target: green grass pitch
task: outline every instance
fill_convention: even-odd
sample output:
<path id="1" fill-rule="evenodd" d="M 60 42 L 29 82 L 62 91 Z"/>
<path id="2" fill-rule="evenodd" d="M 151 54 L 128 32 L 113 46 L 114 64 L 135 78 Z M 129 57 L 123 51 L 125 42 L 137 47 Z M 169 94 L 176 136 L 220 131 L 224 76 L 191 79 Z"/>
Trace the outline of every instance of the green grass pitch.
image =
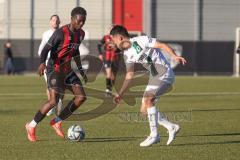
<path id="1" fill-rule="evenodd" d="M 169 119 L 180 124 L 181 130 L 176 139 L 171 146 L 166 146 L 168 135 L 165 129 L 161 127 L 159 129 L 161 136 L 161 142 L 150 147 L 144 148 L 139 147 L 139 143 L 149 134 L 149 129 L 147 121 L 138 114 L 141 102 L 139 97 L 135 106 L 129 106 L 124 102 L 109 113 L 88 121 L 66 121 L 63 125 L 65 133 L 71 124 L 79 124 L 86 130 L 86 139 L 82 142 L 75 143 L 58 138 L 53 130 L 49 125 L 50 117 L 45 118 L 40 124 L 37 129 L 37 136 L 39 141 L 35 143 L 31 143 L 27 140 L 24 126 L 26 122 L 31 120 L 42 103 L 46 101 L 45 90 L 45 85 L 43 79 L 36 76 L 0 76 L 0 159 L 25 159 L 23 160 L 54 159 L 62 160 L 71 159 L 128 159 L 139 160 L 143 159 L 176 160 L 183 160 L 187 159 L 196 160 L 222 159 L 231 160 L 238 160 L 240 156 L 240 79 L 229 77 L 184 77 L 180 76 L 176 78 L 176 82 L 172 91 L 161 98 L 157 105 L 158 108 L 167 115 Z M 90 97 L 82 107 L 76 112 L 85 112 L 92 109 L 100 104 L 101 100 Z M 89 83 L 87 86 L 103 91 L 105 86 L 105 80 L 102 75 L 93 83 Z M 67 100 L 71 96 L 66 96 Z"/>

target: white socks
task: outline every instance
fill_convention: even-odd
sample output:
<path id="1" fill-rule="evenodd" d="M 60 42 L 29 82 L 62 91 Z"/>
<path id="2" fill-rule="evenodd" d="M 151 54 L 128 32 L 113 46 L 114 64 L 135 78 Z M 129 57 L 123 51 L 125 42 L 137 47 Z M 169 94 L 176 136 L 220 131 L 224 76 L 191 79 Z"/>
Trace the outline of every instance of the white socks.
<path id="1" fill-rule="evenodd" d="M 157 128 L 158 130 L 158 124 L 164 127 L 168 130 L 172 130 L 171 129 L 174 124 L 168 121 L 166 117 L 160 112 L 159 112 L 155 106 L 153 106 L 147 109 L 148 117 L 149 124 L 151 133 L 150 134 L 151 137 L 157 137 L 158 133 Z"/>
<path id="2" fill-rule="evenodd" d="M 158 121 L 159 125 L 163 126 L 164 127 L 169 130 L 170 130 L 173 125 L 173 123 L 169 122 L 164 115 L 160 112 L 156 113 L 158 114 Z"/>
<path id="3" fill-rule="evenodd" d="M 158 117 L 157 119 L 158 114 L 156 113 L 158 113 L 156 107 L 154 106 L 152 107 L 151 107 L 147 109 L 149 124 L 151 133 L 150 134 L 151 137 L 157 137 L 158 133 L 157 129 L 158 127 L 158 122 L 157 124 Z"/>
<path id="4" fill-rule="evenodd" d="M 36 127 L 37 125 L 37 124 L 33 119 L 29 124 L 30 127 Z"/>

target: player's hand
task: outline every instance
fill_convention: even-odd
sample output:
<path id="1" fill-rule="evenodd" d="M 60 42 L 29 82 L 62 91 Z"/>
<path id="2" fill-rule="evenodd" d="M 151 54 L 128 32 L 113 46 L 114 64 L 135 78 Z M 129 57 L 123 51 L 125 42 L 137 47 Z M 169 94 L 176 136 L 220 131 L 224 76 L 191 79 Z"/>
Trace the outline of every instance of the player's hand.
<path id="1" fill-rule="evenodd" d="M 183 65 L 184 65 L 188 62 L 185 60 L 186 59 L 180 56 L 176 56 L 175 55 L 174 60 L 182 64 Z"/>
<path id="2" fill-rule="evenodd" d="M 38 73 L 41 77 L 44 73 L 44 69 L 45 71 L 46 67 L 44 63 L 41 63 L 38 68 Z"/>
<path id="3" fill-rule="evenodd" d="M 99 58 L 102 62 L 103 61 L 103 57 L 100 53 Z"/>
<path id="4" fill-rule="evenodd" d="M 237 53 L 240 54 L 240 47 L 237 48 Z"/>
<path id="5" fill-rule="evenodd" d="M 117 94 L 116 94 L 114 98 L 114 102 L 117 104 L 119 104 L 121 100 L 121 96 Z"/>

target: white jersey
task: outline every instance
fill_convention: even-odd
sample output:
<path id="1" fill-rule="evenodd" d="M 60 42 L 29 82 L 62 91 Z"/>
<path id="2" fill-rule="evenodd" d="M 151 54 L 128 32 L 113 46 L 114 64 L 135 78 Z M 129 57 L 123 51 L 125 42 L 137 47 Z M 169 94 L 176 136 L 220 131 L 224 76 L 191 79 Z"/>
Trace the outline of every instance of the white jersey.
<path id="1" fill-rule="evenodd" d="M 143 65 L 146 69 L 150 71 L 150 72 L 153 77 L 155 76 L 159 77 L 160 80 L 164 80 L 170 83 L 174 82 L 174 75 L 169 63 L 166 59 L 162 53 L 160 49 L 155 49 L 153 48 L 156 42 L 156 39 L 145 36 L 137 36 L 139 37 L 130 38 L 132 45 L 130 48 L 124 51 L 125 62 L 127 66 L 135 63 L 139 63 Z"/>
<path id="2" fill-rule="evenodd" d="M 41 53 L 44 47 L 47 43 L 50 38 L 54 32 L 52 29 L 48 29 L 50 30 L 45 31 L 43 34 L 41 43 L 38 50 L 38 55 L 41 56 Z M 47 57 L 46 63 L 46 65 L 48 61 L 50 56 L 50 50 Z"/>
<path id="3" fill-rule="evenodd" d="M 52 29 L 50 29 L 48 30 L 43 33 L 42 40 L 39 47 L 38 51 L 38 55 L 41 56 L 41 53 L 43 49 L 54 32 Z M 50 51 L 49 51 L 46 61 L 46 66 L 50 57 Z M 44 78 L 47 83 L 47 78 L 45 70 L 44 72 Z"/>

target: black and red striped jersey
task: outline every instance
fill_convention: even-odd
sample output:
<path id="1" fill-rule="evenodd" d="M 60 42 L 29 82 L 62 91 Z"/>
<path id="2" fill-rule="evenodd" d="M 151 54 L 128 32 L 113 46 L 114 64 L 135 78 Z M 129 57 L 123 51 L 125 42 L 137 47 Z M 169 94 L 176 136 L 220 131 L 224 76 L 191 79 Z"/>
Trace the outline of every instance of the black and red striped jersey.
<path id="1" fill-rule="evenodd" d="M 51 51 L 49 62 L 53 63 L 54 67 L 54 71 L 58 71 L 63 70 L 64 72 L 68 72 L 71 68 L 71 61 L 72 57 L 79 56 L 79 47 L 83 39 L 84 39 L 85 33 L 82 29 L 80 29 L 74 32 L 70 31 L 69 24 L 64 26 L 63 26 L 55 31 L 47 43 L 42 51 L 41 56 L 41 63 L 45 62 L 47 57 L 48 51 Z"/>
<path id="2" fill-rule="evenodd" d="M 98 51 L 100 55 L 103 55 L 104 54 L 106 62 L 107 61 L 114 61 L 118 59 L 118 55 L 117 54 L 121 51 L 118 49 L 116 49 L 111 36 L 109 35 L 104 35 L 102 39 L 98 42 Z"/>

